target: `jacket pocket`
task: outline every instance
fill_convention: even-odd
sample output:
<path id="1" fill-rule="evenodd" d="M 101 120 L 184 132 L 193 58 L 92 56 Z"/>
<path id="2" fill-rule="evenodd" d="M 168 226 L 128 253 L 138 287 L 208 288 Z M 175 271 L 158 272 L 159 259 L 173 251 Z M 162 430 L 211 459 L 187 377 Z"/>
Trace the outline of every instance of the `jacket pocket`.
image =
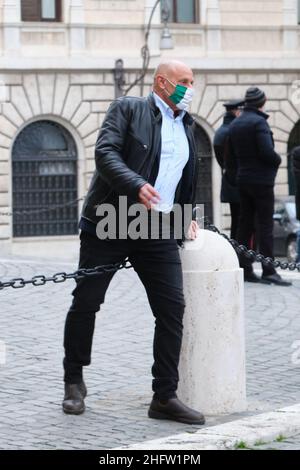
<path id="1" fill-rule="evenodd" d="M 139 138 L 132 134 L 129 134 L 125 144 L 124 153 L 125 161 L 129 168 L 136 172 L 139 172 L 143 166 L 145 159 L 148 155 L 149 145 L 147 142 L 144 142 Z"/>
<path id="2" fill-rule="evenodd" d="M 149 144 L 147 142 L 143 141 L 138 137 L 135 135 L 129 132 L 128 139 L 129 144 L 131 139 L 132 140 L 134 145 L 134 141 L 135 142 L 144 150 L 147 151 L 149 146 Z"/>

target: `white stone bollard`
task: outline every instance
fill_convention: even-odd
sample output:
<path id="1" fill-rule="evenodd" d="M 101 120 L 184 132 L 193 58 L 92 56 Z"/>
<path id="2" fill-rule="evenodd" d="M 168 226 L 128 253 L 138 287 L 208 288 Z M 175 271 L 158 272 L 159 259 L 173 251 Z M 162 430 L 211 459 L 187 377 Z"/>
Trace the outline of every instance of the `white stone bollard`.
<path id="1" fill-rule="evenodd" d="M 184 317 L 184 330 L 179 369 L 179 378 L 178 397 L 186 404 L 207 414 L 217 414 L 238 412 L 246 410 L 245 348 L 244 313 L 244 292 L 243 271 L 239 267 L 237 255 L 231 245 L 221 236 L 211 231 L 205 230 L 199 230 L 197 239 L 193 241 L 187 241 L 181 255 L 183 269 L 184 287 L 186 306 Z"/>

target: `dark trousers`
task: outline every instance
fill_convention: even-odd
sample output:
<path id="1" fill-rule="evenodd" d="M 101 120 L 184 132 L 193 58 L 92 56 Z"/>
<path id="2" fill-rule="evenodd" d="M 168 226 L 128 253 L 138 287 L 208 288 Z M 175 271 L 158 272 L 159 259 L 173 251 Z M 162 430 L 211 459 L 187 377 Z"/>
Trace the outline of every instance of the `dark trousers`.
<path id="1" fill-rule="evenodd" d="M 240 203 L 230 203 L 231 223 L 231 231 L 230 235 L 231 239 L 237 240 L 237 236 L 238 228 L 240 213 Z"/>
<path id="2" fill-rule="evenodd" d="M 182 338 L 183 326 L 182 322 L 185 304 L 183 292 L 182 271 L 177 242 L 175 239 L 161 240 L 141 240 L 101 240 L 83 230 L 80 235 L 81 242 L 79 268 L 88 268 L 121 261 L 128 257 L 144 286 L 146 290 L 148 298 L 155 320 L 154 347 L 154 363 L 152 368 L 153 380 L 152 386 L 156 396 L 164 399 L 176 396 L 176 392 L 178 381 L 178 367 Z M 76 281 L 77 285 L 72 293 L 73 301 L 66 319 L 64 340 L 65 354 L 64 362 L 65 374 L 65 383 L 79 383 L 82 379 L 82 367 L 90 364 L 92 343 L 96 313 L 104 301 L 106 291 L 114 273 L 106 273 L 98 276 L 83 278 Z M 127 307 L 134 308 L 134 304 Z"/>
<path id="3" fill-rule="evenodd" d="M 256 238 L 259 248 L 259 252 L 266 257 L 274 258 L 273 253 L 273 223 L 274 201 L 274 188 L 272 185 L 250 184 L 239 184 L 240 198 L 240 219 L 238 231 L 238 242 L 250 248 L 253 233 L 257 234 Z M 240 259 L 240 265 L 244 270 L 247 275 L 253 272 L 252 262 L 241 254 Z M 262 265 L 264 275 L 274 274 L 276 272 L 274 268 Z"/>

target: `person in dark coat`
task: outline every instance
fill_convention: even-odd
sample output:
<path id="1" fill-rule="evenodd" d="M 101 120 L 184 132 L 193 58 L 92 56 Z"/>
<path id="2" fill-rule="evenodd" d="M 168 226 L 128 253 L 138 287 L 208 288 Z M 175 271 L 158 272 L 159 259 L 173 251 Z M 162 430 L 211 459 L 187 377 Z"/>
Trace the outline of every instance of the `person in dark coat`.
<path id="1" fill-rule="evenodd" d="M 296 191 L 295 195 L 296 213 L 296 217 L 299 221 L 300 219 L 300 146 L 298 146 L 293 149 L 291 153 L 292 161 L 292 165 L 294 177 L 295 187 Z M 300 263 L 300 231 L 298 231 L 297 238 L 297 257 L 296 262 Z"/>
<path id="2" fill-rule="evenodd" d="M 238 242 L 250 248 L 250 243 L 253 232 L 257 233 L 257 239 L 260 253 L 267 257 L 274 259 L 273 252 L 273 224 L 274 202 L 274 181 L 282 158 L 275 152 L 273 136 L 267 121 L 269 116 L 262 111 L 266 101 L 265 93 L 257 87 L 249 87 L 246 93 L 244 110 L 240 117 L 232 122 L 229 128 L 228 156 L 227 163 L 229 175 L 235 174 L 240 194 L 241 211 L 238 232 Z M 283 280 L 273 266 L 262 264 L 263 271 L 261 279 L 254 274 L 252 262 L 246 256 L 240 255 L 240 264 L 244 271 L 244 281 L 254 282 L 271 283 L 278 285 L 290 285 L 291 283 Z"/>
<path id="3" fill-rule="evenodd" d="M 231 238 L 236 240 L 240 209 L 240 203 L 239 192 L 236 184 L 231 184 L 225 169 L 225 155 L 229 131 L 229 127 L 233 120 L 241 114 L 241 110 L 244 104 L 244 100 L 231 100 L 223 104 L 226 110 L 222 125 L 216 132 L 213 143 L 216 158 L 222 170 L 221 198 L 221 202 L 225 203 L 229 203 L 230 207 L 231 221 Z"/>

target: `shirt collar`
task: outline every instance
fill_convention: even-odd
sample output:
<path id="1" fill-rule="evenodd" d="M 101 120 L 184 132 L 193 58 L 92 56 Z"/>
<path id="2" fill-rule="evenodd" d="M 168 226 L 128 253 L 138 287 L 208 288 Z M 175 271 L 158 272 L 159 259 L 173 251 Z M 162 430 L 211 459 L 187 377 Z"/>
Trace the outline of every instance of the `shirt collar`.
<path id="1" fill-rule="evenodd" d="M 169 116 L 174 118 L 174 112 L 166 102 L 164 101 L 153 91 L 153 95 L 155 102 L 156 105 L 160 110 L 163 115 L 168 114 Z M 182 120 L 186 112 L 187 111 L 181 110 L 176 118 L 177 119 Z"/>

